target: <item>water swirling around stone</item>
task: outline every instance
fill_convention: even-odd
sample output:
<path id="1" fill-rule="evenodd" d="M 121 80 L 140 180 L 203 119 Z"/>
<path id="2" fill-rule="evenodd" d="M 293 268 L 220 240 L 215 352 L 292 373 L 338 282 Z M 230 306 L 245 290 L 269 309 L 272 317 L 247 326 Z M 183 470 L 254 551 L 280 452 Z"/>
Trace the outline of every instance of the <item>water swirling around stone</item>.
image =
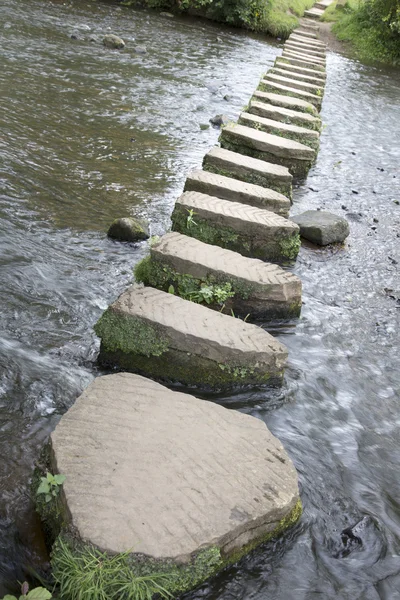
<path id="1" fill-rule="evenodd" d="M 279 50 L 274 43 L 204 22 L 166 18 L 140 11 L 133 13 L 110 4 L 16 0 L 1 7 L 0 140 L 2 157 L 0 201 L 1 262 L 0 413 L 0 595 L 11 589 L 28 564 L 39 570 L 48 561 L 37 519 L 28 498 L 28 477 L 44 440 L 68 407 L 98 372 L 95 362 L 98 347 L 92 328 L 103 310 L 130 283 L 132 267 L 147 250 L 108 241 L 103 233 L 114 217 L 132 215 L 150 218 L 154 235 L 165 232 L 174 201 L 182 189 L 186 171 L 200 165 L 202 157 L 218 137 L 218 130 L 199 128 L 218 112 L 236 119 Z M 275 328 L 274 334 L 289 347 L 290 359 L 284 387 L 277 393 L 253 390 L 217 399 L 221 404 L 262 418 L 283 443 L 299 472 L 305 512 L 300 525 L 274 545 L 261 549 L 187 597 L 192 600 L 269 599 L 397 599 L 400 587 L 400 531 L 399 310 L 400 160 L 400 71 L 365 66 L 337 55 L 328 55 L 328 83 L 321 114 L 325 123 L 318 160 L 305 185 L 295 191 L 294 213 L 320 207 L 349 216 L 351 232 L 346 249 L 316 250 L 303 245 L 294 271 L 303 280 L 303 311 L 297 327 Z M 103 49 L 99 41 L 108 28 L 124 38 L 128 47 L 121 53 Z M 358 542 L 345 546 L 340 532 L 366 516 Z M 147 45 L 147 54 L 134 53 L 135 45 Z"/>

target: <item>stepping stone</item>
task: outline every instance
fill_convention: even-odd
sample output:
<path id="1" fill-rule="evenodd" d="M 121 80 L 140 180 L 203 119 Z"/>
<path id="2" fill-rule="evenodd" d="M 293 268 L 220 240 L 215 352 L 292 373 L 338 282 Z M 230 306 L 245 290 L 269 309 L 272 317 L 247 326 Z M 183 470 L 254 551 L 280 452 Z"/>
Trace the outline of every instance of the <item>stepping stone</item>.
<path id="1" fill-rule="evenodd" d="M 319 48 L 322 50 L 326 50 L 326 44 L 317 39 L 309 38 L 297 32 L 294 32 L 294 33 L 290 35 L 287 41 L 295 41 L 313 49 L 315 48 Z"/>
<path id="2" fill-rule="evenodd" d="M 312 8 L 308 10 L 305 10 L 304 15 L 308 17 L 316 19 L 320 19 L 323 14 L 324 14 L 324 10 L 313 8 Z"/>
<path id="3" fill-rule="evenodd" d="M 317 86 L 324 89 L 326 83 L 324 79 L 319 79 L 318 77 L 314 77 L 302 74 L 294 71 L 274 67 L 269 70 L 269 73 L 273 73 L 278 75 L 292 79 L 295 79 L 317 85 Z"/>
<path id="4" fill-rule="evenodd" d="M 286 56 L 282 57 L 278 57 L 281 59 L 276 59 L 275 64 L 279 63 L 279 67 L 281 62 L 286 62 L 286 64 L 293 65 L 306 68 L 308 70 L 314 70 L 318 72 L 319 77 L 321 73 L 325 75 L 325 69 L 323 65 L 317 64 L 304 59 L 286 55 Z"/>
<path id="5" fill-rule="evenodd" d="M 322 10 L 324 11 L 331 3 L 332 5 L 333 0 L 323 0 L 319 2 L 318 2 L 315 4 L 314 4 L 313 8 Z"/>
<path id="6" fill-rule="evenodd" d="M 294 58 L 305 61 L 309 63 L 317 65 L 321 68 L 325 68 L 326 62 L 325 58 L 313 56 L 304 52 L 284 49 L 282 53 L 282 57 Z"/>
<path id="7" fill-rule="evenodd" d="M 128 288 L 105 312 L 95 326 L 95 330 L 101 341 L 99 360 L 101 365 L 140 373 L 154 378 L 212 389 L 228 389 L 239 385 L 263 383 L 281 383 L 287 359 L 287 350 L 281 343 L 261 328 L 179 297 L 150 287 L 134 286 Z"/>
<path id="8" fill-rule="evenodd" d="M 215 146 L 206 154 L 203 160 L 203 169 L 207 171 L 230 177 L 253 184 L 272 189 L 291 199 L 292 197 L 292 181 L 293 177 L 287 168 L 281 166 L 256 159 Z"/>
<path id="9" fill-rule="evenodd" d="M 303 113 L 263 102 L 258 102 L 254 100 L 250 102 L 248 112 L 255 115 L 276 121 L 288 123 L 309 129 L 319 131 L 321 127 L 321 119 L 307 113 Z"/>
<path id="10" fill-rule="evenodd" d="M 343 242 L 350 233 L 348 221 L 344 218 L 326 211 L 309 210 L 297 216 L 292 219 L 300 226 L 300 233 L 302 237 L 318 245 L 324 246 L 330 244 Z"/>
<path id="11" fill-rule="evenodd" d="M 150 255 L 135 267 L 135 277 L 140 282 L 167 292 L 172 285 L 175 294 L 184 298 L 205 304 L 215 309 L 230 315 L 232 310 L 236 316 L 248 317 L 252 320 L 257 319 L 285 319 L 299 316 L 301 307 L 301 282 L 299 278 L 276 265 L 252 258 L 243 257 L 236 252 L 207 244 L 176 232 L 171 232 L 161 237 L 160 241 L 151 247 Z M 200 291 L 205 289 L 208 295 L 203 296 Z"/>
<path id="12" fill-rule="evenodd" d="M 285 85 L 264 79 L 263 78 L 260 82 L 259 86 L 262 91 L 273 93 L 281 93 L 281 94 L 299 98 L 307 101 L 312 104 L 318 109 L 320 109 L 322 102 L 322 96 L 321 96 L 300 90 L 288 85 Z"/>
<path id="13" fill-rule="evenodd" d="M 289 198 L 273 190 L 261 186 L 248 183 L 232 178 L 202 170 L 194 170 L 187 176 L 184 191 L 195 191 L 220 198 L 266 209 L 284 217 L 288 217 L 291 203 Z"/>
<path id="14" fill-rule="evenodd" d="M 242 112 L 239 117 L 238 124 L 246 126 L 256 128 L 257 130 L 294 140 L 308 146 L 317 151 L 319 147 L 319 132 L 294 125 L 272 120 L 249 113 Z"/>
<path id="15" fill-rule="evenodd" d="M 298 66 L 292 63 L 292 61 L 286 61 L 279 56 L 275 61 L 275 67 L 292 72 L 296 72 L 300 74 L 310 75 L 310 76 L 319 78 L 320 79 L 326 80 L 326 72 L 321 71 L 317 71 L 314 69 L 309 69 L 305 67 Z"/>
<path id="16" fill-rule="evenodd" d="M 291 96 L 287 96 L 280 94 L 265 92 L 257 89 L 253 94 L 251 101 L 261 101 L 282 108 L 287 108 L 291 110 L 307 113 L 317 117 L 318 112 L 315 106 L 309 102 Z"/>
<path id="17" fill-rule="evenodd" d="M 177 199 L 172 216 L 172 230 L 195 238 L 206 243 L 228 249 L 246 256 L 277 262 L 282 262 L 296 259 L 299 248 L 298 226 L 283 218 L 267 210 L 217 198 L 196 192 L 185 192 Z"/>
<path id="18" fill-rule="evenodd" d="M 320 25 L 312 18 L 308 18 L 303 16 L 299 21 L 301 26 L 307 27 L 311 29 L 313 29 L 319 31 L 320 27 Z"/>
<path id="19" fill-rule="evenodd" d="M 132 569 L 131 577 L 148 574 L 174 598 L 197 586 L 262 542 L 277 537 L 297 522 L 302 512 L 296 469 L 279 440 L 270 433 L 263 420 L 168 388 L 138 375 L 119 373 L 96 378 L 61 418 L 50 438 L 49 460 L 66 479 L 62 489 L 66 526 L 71 526 L 87 560 L 93 566 L 93 554 L 107 566 L 109 557 L 117 560 L 120 553 L 129 553 L 127 563 Z M 77 561 L 82 556 L 68 538 L 63 538 L 64 546 L 53 545 L 53 565 L 65 557 L 65 544 Z M 130 582 L 129 570 L 116 570 L 114 589 Z M 62 561 L 67 574 L 73 577 L 74 559 L 71 564 Z M 85 574 L 89 579 L 96 576 L 95 567 L 88 565 Z"/>
<path id="20" fill-rule="evenodd" d="M 222 131 L 219 140 L 222 148 L 223 148 L 263 160 L 274 162 L 283 166 L 287 167 L 294 176 L 299 177 L 305 176 L 311 167 L 316 157 L 316 151 L 296 141 L 263 132 L 252 128 L 234 124 L 226 126 Z"/>
<path id="21" fill-rule="evenodd" d="M 312 49 L 302 44 L 295 41 L 287 41 L 283 47 L 287 50 L 298 52 L 303 52 L 312 56 L 320 57 L 325 58 L 326 54 L 325 50 Z"/>
<path id="22" fill-rule="evenodd" d="M 293 88 L 299 89 L 316 95 L 322 95 L 323 89 L 319 85 L 315 85 L 308 83 L 299 81 L 295 79 L 291 79 L 288 75 L 285 77 L 269 72 L 264 75 L 264 80 L 270 81 Z"/>
<path id="23" fill-rule="evenodd" d="M 306 37 L 310 39 L 317 39 L 318 35 L 317 30 L 314 29 L 316 28 L 309 28 L 306 26 L 301 26 L 295 30 L 295 34 L 303 36 Z"/>

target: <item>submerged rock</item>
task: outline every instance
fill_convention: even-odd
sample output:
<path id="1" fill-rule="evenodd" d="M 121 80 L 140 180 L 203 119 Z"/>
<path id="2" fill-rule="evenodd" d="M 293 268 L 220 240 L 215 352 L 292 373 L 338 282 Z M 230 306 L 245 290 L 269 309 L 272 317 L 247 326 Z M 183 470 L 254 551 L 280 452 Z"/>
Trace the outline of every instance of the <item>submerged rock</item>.
<path id="1" fill-rule="evenodd" d="M 221 114 L 215 116 L 210 119 L 210 123 L 215 126 L 220 127 L 223 125 L 227 124 L 229 122 L 229 118 L 225 115 Z"/>
<path id="2" fill-rule="evenodd" d="M 115 49 L 121 49 L 125 47 L 125 43 L 123 39 L 113 34 L 108 34 L 104 36 L 103 41 L 103 45 L 108 48 Z"/>
<path id="3" fill-rule="evenodd" d="M 343 242 L 348 236 L 350 232 L 348 221 L 344 218 L 326 211 L 311 210 L 290 218 L 300 226 L 300 236 L 318 245 L 325 245 Z"/>
<path id="4" fill-rule="evenodd" d="M 167 12 L 160 12 L 160 16 L 163 17 L 173 19 L 174 17 L 175 16 L 171 13 Z"/>
<path id="5" fill-rule="evenodd" d="M 130 217 L 126 218 L 120 218 L 115 220 L 111 225 L 107 233 L 108 237 L 119 241 L 136 242 L 145 240 L 149 238 L 149 231 L 148 224 L 141 220 Z"/>
<path id="6" fill-rule="evenodd" d="M 147 48 L 145 46 L 139 45 L 134 48 L 135 53 L 142 54 L 146 54 L 147 52 Z"/>

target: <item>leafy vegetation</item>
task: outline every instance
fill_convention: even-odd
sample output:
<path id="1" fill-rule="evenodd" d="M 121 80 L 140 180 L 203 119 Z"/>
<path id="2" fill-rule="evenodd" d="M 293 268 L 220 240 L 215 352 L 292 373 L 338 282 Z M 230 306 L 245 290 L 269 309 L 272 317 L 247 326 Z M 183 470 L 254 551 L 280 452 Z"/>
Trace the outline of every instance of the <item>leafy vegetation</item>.
<path id="1" fill-rule="evenodd" d="M 57 497 L 60 491 L 61 486 L 64 482 L 66 478 L 64 475 L 60 474 L 52 475 L 51 473 L 47 472 L 45 477 L 41 477 L 40 485 L 37 490 L 36 494 L 39 495 L 43 494 L 46 503 L 50 502 L 52 499 Z"/>
<path id="2" fill-rule="evenodd" d="M 366 60 L 374 60 L 400 65 L 400 4 L 398 0 L 349 0 L 344 4 L 334 3 L 325 11 L 324 20 L 334 21 L 333 30 L 339 40 L 351 42 L 360 58 Z"/>
<path id="3" fill-rule="evenodd" d="M 29 586 L 27 582 L 24 582 L 21 587 L 21 594 L 18 599 L 15 596 L 7 594 L 2 600 L 48 600 L 52 599 L 52 594 L 46 589 L 42 587 L 35 588 L 29 591 Z"/>

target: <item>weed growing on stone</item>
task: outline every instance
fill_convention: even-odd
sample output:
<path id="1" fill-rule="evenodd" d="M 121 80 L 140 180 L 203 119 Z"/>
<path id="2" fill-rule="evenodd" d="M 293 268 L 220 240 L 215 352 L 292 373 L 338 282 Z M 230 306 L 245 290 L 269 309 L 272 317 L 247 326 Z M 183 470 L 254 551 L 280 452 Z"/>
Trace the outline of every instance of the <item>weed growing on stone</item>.
<path id="1" fill-rule="evenodd" d="M 187 209 L 188 214 L 187 219 L 186 227 L 191 230 L 192 226 L 197 226 L 197 224 L 194 219 L 193 216 L 197 213 L 195 213 L 194 209 Z"/>
<path id="2" fill-rule="evenodd" d="M 44 495 L 45 502 L 47 503 L 58 496 L 60 489 L 66 478 L 63 474 L 58 474 L 54 475 L 48 472 L 47 472 L 45 477 L 41 477 L 41 481 L 36 493 L 38 495 Z"/>
<path id="3" fill-rule="evenodd" d="M 25 581 L 21 586 L 21 595 L 19 596 L 19 600 L 50 600 L 52 598 L 52 594 L 46 589 L 42 587 L 35 588 L 29 591 L 29 584 Z M 7 594 L 2 600 L 18 600 L 15 596 Z"/>

